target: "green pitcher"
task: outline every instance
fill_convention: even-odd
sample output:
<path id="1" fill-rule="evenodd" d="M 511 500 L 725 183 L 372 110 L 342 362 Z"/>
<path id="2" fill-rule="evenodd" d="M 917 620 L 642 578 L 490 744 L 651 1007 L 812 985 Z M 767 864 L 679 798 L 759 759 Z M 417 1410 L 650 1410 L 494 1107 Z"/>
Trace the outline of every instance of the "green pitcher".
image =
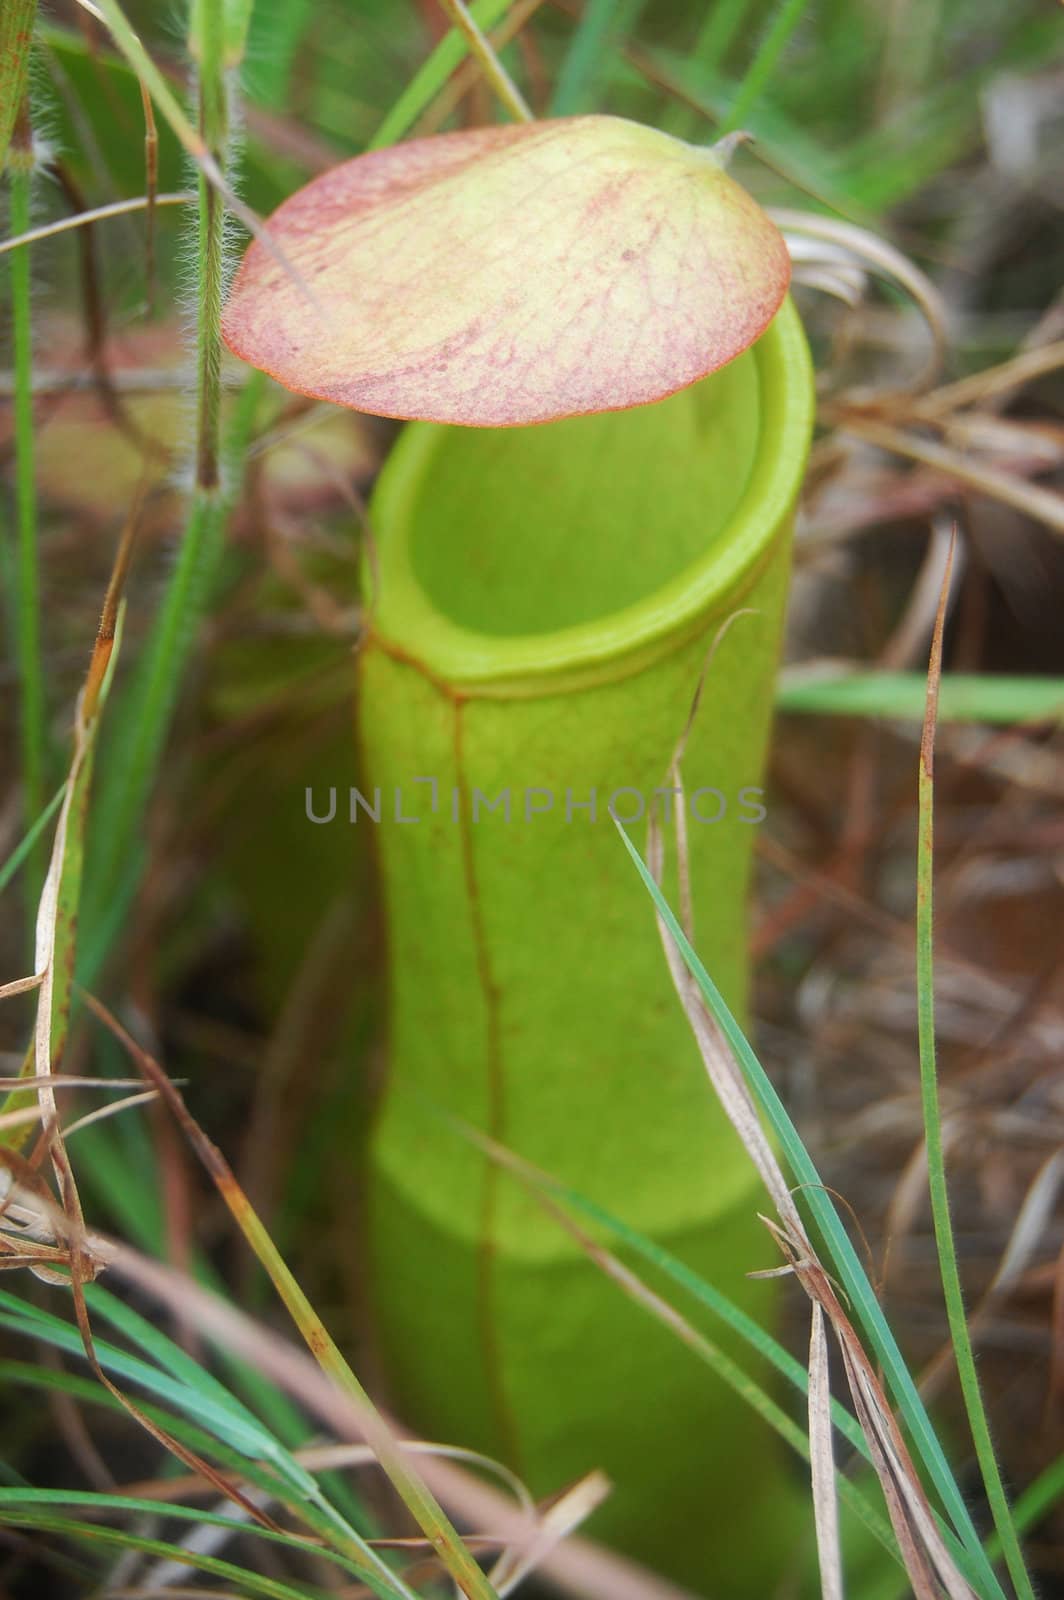
<path id="1" fill-rule="evenodd" d="M 608 1280 L 529 1192 L 458 1133 L 441 1110 L 483 1131 L 666 1246 L 758 1318 L 772 1318 L 772 1288 L 744 1274 L 776 1263 L 752 1167 L 714 1098 L 666 969 L 651 903 L 623 851 L 614 816 L 642 843 L 648 806 L 676 807 L 668 771 L 716 635 L 737 610 L 707 668 L 682 767 L 697 948 L 730 1003 L 742 1016 L 747 992 L 746 897 L 787 584 L 793 511 L 814 416 L 810 362 L 800 323 L 788 300 L 760 341 L 727 367 L 656 406 L 504 431 L 408 425 L 383 472 L 371 509 L 370 621 L 359 669 L 364 786 L 352 799 L 352 819 L 375 830 L 385 910 L 389 988 L 388 1074 L 372 1139 L 368 1214 L 371 1311 L 395 1407 L 420 1435 L 466 1444 L 504 1459 L 542 1496 L 598 1466 L 616 1487 L 587 1530 L 709 1595 L 764 1595 L 788 1541 L 779 1509 L 796 1501 L 773 1439 L 711 1372 Z"/>

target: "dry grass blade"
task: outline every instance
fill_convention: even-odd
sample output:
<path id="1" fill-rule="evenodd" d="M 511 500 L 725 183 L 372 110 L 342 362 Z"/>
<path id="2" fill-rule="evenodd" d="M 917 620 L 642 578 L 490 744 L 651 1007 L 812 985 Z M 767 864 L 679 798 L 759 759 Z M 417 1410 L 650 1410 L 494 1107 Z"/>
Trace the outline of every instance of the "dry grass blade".
<path id="1" fill-rule="evenodd" d="M 832 248 L 828 263 L 836 277 L 840 269 L 839 252 L 878 275 L 894 280 L 908 291 L 924 316 L 931 334 L 932 349 L 924 365 L 901 392 L 908 394 L 926 389 L 934 380 L 941 366 L 946 346 L 946 307 L 932 281 L 901 252 L 874 233 L 847 222 L 786 208 L 772 208 L 769 215 L 785 233 L 816 239 Z M 869 392 L 867 398 L 882 402 L 884 390 Z M 859 398 L 851 392 L 850 399 Z"/>
<path id="2" fill-rule="evenodd" d="M 67 1139 L 88 1127 L 108 1119 L 121 1112 L 154 1102 L 158 1097 L 153 1089 L 125 1097 L 120 1101 L 94 1109 L 67 1125 L 64 1131 Z"/>
<path id="3" fill-rule="evenodd" d="M 406 1453 L 449 1459 L 499 1479 L 511 1493 L 516 1504 L 529 1516 L 535 1515 L 535 1502 L 523 1481 L 502 1463 L 477 1451 L 430 1441 L 403 1439 L 400 1446 Z M 373 1466 L 377 1459 L 369 1445 L 349 1443 L 339 1444 L 312 1444 L 291 1451 L 292 1458 L 313 1474 L 346 1469 Z M 157 1500 L 161 1503 L 186 1500 L 208 1491 L 211 1486 L 196 1474 L 183 1477 L 155 1478 L 122 1485 L 121 1492 L 131 1497 Z M 366 1542 L 391 1546 L 398 1541 L 379 1539 Z M 421 1540 L 403 1540 L 403 1544 L 423 1544 Z"/>
<path id="4" fill-rule="evenodd" d="M 0 1000 L 10 998 L 20 994 L 30 992 L 41 987 L 44 977 L 44 973 L 35 973 L 19 979 L 12 980 L 0 987 Z"/>
<path id="5" fill-rule="evenodd" d="M 592 1472 L 582 1478 L 541 1513 L 535 1538 L 526 1550 L 520 1554 L 510 1549 L 505 1550 L 491 1570 L 489 1576 L 500 1598 L 510 1595 L 528 1576 L 541 1567 L 551 1552 L 572 1533 L 601 1505 L 611 1492 L 611 1485 L 602 1473 Z"/>
<path id="6" fill-rule="evenodd" d="M 808 1418 L 812 1489 L 822 1600 L 843 1600 L 843 1580 L 832 1437 L 827 1337 L 822 1307 L 814 1300 L 812 1307 L 809 1362 Z"/>
<path id="7" fill-rule="evenodd" d="M 887 451 L 935 468 L 957 481 L 1022 511 L 1058 534 L 1064 534 L 1064 495 L 1030 484 L 1014 474 L 983 464 L 964 453 L 869 417 L 845 413 L 834 418 L 841 431 L 852 434 Z"/>
<path id="8" fill-rule="evenodd" d="M 952 412 L 965 405 L 984 404 L 1002 397 L 1043 375 L 1057 370 L 1064 365 L 1064 339 L 1025 350 L 1016 356 L 996 366 L 988 368 L 941 387 L 915 401 L 913 411 L 924 417 L 933 417 Z"/>
<path id="9" fill-rule="evenodd" d="M 154 312 L 156 290 L 156 221 L 158 198 L 158 135 L 151 98 L 145 85 L 141 81 L 140 88 L 145 126 L 145 172 L 147 195 L 145 238 L 145 259 L 146 303 L 149 316 Z"/>
<path id="10" fill-rule="evenodd" d="M 64 217 L 0 241 L 0 255 L 31 245 L 69 231 L 120 216 L 145 210 L 152 206 L 190 205 L 196 201 L 194 195 L 182 193 L 166 193 L 152 197 L 141 196 L 110 203 Z"/>
<path id="11" fill-rule="evenodd" d="M 54 1223 L 55 1201 L 36 1165 L 13 1149 L 0 1150 L 0 1171 L 2 1175 L 0 1209 L 0 1250 L 5 1267 L 13 1264 L 13 1256 L 24 1249 L 27 1240 L 46 1246 L 48 1254 L 41 1259 L 54 1260 L 58 1266 L 65 1263 L 65 1254 L 57 1243 L 57 1232 Z M 66 1282 L 63 1278 L 49 1276 L 47 1281 Z M 34 1117 L 40 1119 L 39 1107 L 33 1107 Z"/>
<path id="12" fill-rule="evenodd" d="M 337 1436 L 361 1443 L 366 1439 L 365 1411 L 348 1389 L 341 1389 L 316 1361 L 269 1328 L 183 1274 L 145 1256 L 117 1240 L 94 1233 L 91 1246 L 112 1273 L 171 1311 L 192 1318 L 203 1335 L 226 1349 L 286 1391 Z M 638 1565 L 577 1537 L 568 1539 L 543 1558 L 542 1569 L 557 1590 L 583 1600 L 695 1600 L 690 1594 Z M 433 1457 L 424 1460 L 422 1471 L 433 1492 L 470 1525 L 492 1529 L 493 1541 L 503 1536 L 518 1554 L 527 1551 L 538 1535 L 535 1521 L 482 1479 L 445 1459 Z"/>
<path id="13" fill-rule="evenodd" d="M 131 556 L 139 506 L 135 506 L 120 540 L 85 680 L 77 701 L 74 726 L 74 748 L 36 919 L 34 963 L 40 979 L 33 1039 L 26 1060 L 26 1077 L 32 1060 L 37 1099 L 64 1215 L 69 1226 L 70 1268 L 75 1285 L 94 1276 L 99 1266 L 81 1252 L 84 1222 L 75 1178 L 66 1152 L 53 1081 L 66 1044 L 76 946 L 76 927 L 81 885 L 84 838 L 97 730 L 115 660 L 121 622 L 121 598 Z M 7 1109 L 14 1109 L 21 1097 L 16 1093 L 8 1097 Z"/>
<path id="14" fill-rule="evenodd" d="M 198 168 L 211 189 L 218 194 L 232 213 L 263 246 L 314 309 L 319 310 L 318 302 L 310 287 L 294 269 L 272 238 L 269 230 L 232 189 L 205 140 L 187 118 L 165 78 L 143 45 L 117 0 L 78 0 L 79 5 L 107 27 L 115 44 L 138 79 L 143 95 L 151 97 L 185 151 Z"/>
<path id="15" fill-rule="evenodd" d="M 155 1098 L 153 1090 L 147 1092 L 125 1097 L 120 1101 L 106 1105 L 84 1115 L 64 1129 L 66 1137 L 100 1120 Z M 41 1109 L 39 1103 L 0 1113 L 0 1136 L 5 1130 L 31 1127 L 41 1121 Z M 52 1084 L 53 1088 L 80 1086 L 113 1088 L 119 1086 L 114 1079 L 103 1085 L 96 1079 L 56 1078 Z M 41 1087 L 37 1079 L 10 1079 L 16 1093 L 24 1094 Z"/>
<path id="16" fill-rule="evenodd" d="M 843 1363 L 858 1420 L 866 1436 L 886 1502 L 889 1516 L 898 1536 L 906 1567 L 916 1600 L 939 1600 L 940 1591 L 935 1582 L 933 1568 L 921 1544 L 909 1527 L 897 1458 L 886 1448 L 876 1425 L 876 1412 L 869 1405 L 863 1391 L 860 1371 L 853 1366 L 849 1350 L 843 1344 L 842 1351 Z M 969 1597 L 971 1592 L 965 1588 L 962 1593 Z"/>
<path id="17" fill-rule="evenodd" d="M 516 120 L 526 122 L 534 120 L 532 113 L 489 41 L 469 12 L 463 0 L 440 0 L 441 7 L 451 22 L 465 38 L 472 54 L 500 102 Z"/>
<path id="18" fill-rule="evenodd" d="M 809 1239 L 778 1159 L 764 1132 L 739 1067 L 718 1024 L 710 1014 L 665 921 L 657 911 L 658 927 L 670 973 L 714 1088 L 777 1208 L 780 1224 L 766 1220 L 803 1289 L 822 1310 L 840 1346 L 857 1418 L 864 1431 L 906 1568 L 918 1600 L 937 1600 L 943 1589 L 951 1600 L 975 1600 L 975 1593 L 957 1567 L 940 1534 L 924 1490 L 875 1372 Z M 648 820 L 647 866 L 660 887 L 664 862 L 664 842 L 657 814 Z"/>
<path id="19" fill-rule="evenodd" d="M 107 696 L 121 634 L 121 598 L 131 558 L 139 510 L 139 497 L 122 533 L 84 683 L 76 705 L 73 752 L 36 922 L 35 963 L 41 976 L 33 1038 L 27 1057 L 26 1081 L 35 1084 L 37 1116 L 43 1127 L 39 1156 L 50 1155 L 59 1195 L 58 1208 L 35 1166 L 8 1148 L 0 1156 L 12 1179 L 5 1204 L 27 1196 L 40 1215 L 28 1228 L 44 1241 L 27 1249 L 25 1230 L 13 1249 L 11 1237 L 0 1234 L 6 1265 L 27 1265 L 36 1276 L 71 1289 L 76 1320 L 86 1357 L 99 1383 L 155 1438 L 194 1471 L 205 1473 L 221 1492 L 272 1529 L 275 1525 L 208 1464 L 157 1425 L 108 1378 L 97 1359 L 84 1293 L 84 1283 L 93 1279 L 104 1266 L 86 1231 L 81 1203 L 56 1100 L 57 1066 L 65 1050 L 73 979 L 84 837 L 97 732 Z M 8 1096 L 8 1108 L 29 1091 L 23 1087 Z"/>

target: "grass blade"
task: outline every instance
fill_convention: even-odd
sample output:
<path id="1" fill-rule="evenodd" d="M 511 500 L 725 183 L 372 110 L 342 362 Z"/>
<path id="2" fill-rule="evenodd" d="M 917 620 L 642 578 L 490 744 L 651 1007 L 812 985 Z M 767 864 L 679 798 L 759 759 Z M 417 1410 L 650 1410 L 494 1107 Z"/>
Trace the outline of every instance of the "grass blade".
<path id="1" fill-rule="evenodd" d="M 14 849 L 0 868 L 0 894 L 4 891 L 30 853 L 61 805 L 66 786 L 61 786 L 56 792 L 49 803 Z"/>
<path id="2" fill-rule="evenodd" d="M 550 104 L 550 115 L 560 117 L 595 109 L 594 103 L 596 82 L 612 43 L 622 41 L 636 26 L 644 0 L 587 0 L 561 68 Z"/>
<path id="3" fill-rule="evenodd" d="M 609 1277 L 631 1299 L 666 1326 L 805 1461 L 810 1461 L 810 1443 L 803 1431 L 754 1378 L 609 1251 L 599 1245 L 567 1216 L 559 1200 L 614 1232 L 644 1260 L 662 1270 L 736 1331 L 754 1353 L 771 1361 L 805 1396 L 810 1394 L 809 1378 L 799 1363 L 769 1334 L 723 1295 L 662 1249 L 539 1169 L 475 1129 L 448 1116 L 443 1118 L 491 1158 L 525 1184 L 581 1247 L 595 1266 Z M 900 1556 L 892 1531 L 864 1493 L 845 1477 L 840 1477 L 837 1489 L 849 1507 L 896 1560 Z M 824 1395 L 825 1416 L 829 1429 L 832 1421 L 865 1459 L 871 1460 L 865 1437 L 843 1405 Z"/>
<path id="4" fill-rule="evenodd" d="M 806 8 L 807 0 L 783 0 L 771 22 L 752 61 L 740 83 L 733 101 L 720 129 L 721 135 L 741 128 L 745 119 L 761 97 Z"/>
<path id="5" fill-rule="evenodd" d="M 965 1573 L 983 1596 L 1005 1600 L 1004 1592 L 986 1556 L 969 1513 L 915 1385 L 861 1263 L 832 1200 L 795 1127 L 757 1057 L 669 907 L 651 872 L 620 823 L 617 828 L 642 880 L 709 1009 L 729 1043 L 749 1087 L 779 1141 L 792 1172 L 827 1245 L 837 1275 L 885 1373 L 918 1452 L 962 1543 Z"/>
<path id="6" fill-rule="evenodd" d="M 812 1308 L 809 1367 L 808 1417 L 809 1421 L 809 1455 L 812 1472 L 813 1500 L 822 1600 L 842 1600 L 843 1592 L 841 1547 L 839 1536 L 836 1474 L 833 1460 L 829 1405 L 828 1350 L 824 1313 L 819 1302 L 813 1301 Z"/>
<path id="7" fill-rule="evenodd" d="M 777 690 L 776 705 L 780 711 L 851 716 L 874 716 L 921 721 L 926 711 L 926 677 L 920 673 L 863 671 L 834 673 L 817 669 L 808 673 L 784 670 Z M 1007 725 L 1022 722 L 1058 720 L 1064 711 L 1064 678 L 1006 677 L 978 674 L 948 674 L 941 679 L 937 720 L 951 722 L 973 721 Z"/>
<path id="8" fill-rule="evenodd" d="M 90 987 L 104 957 L 135 879 L 138 823 L 146 806 L 176 705 L 185 668 L 207 600 L 226 521 L 239 491 L 239 481 L 230 481 L 219 492 L 195 495 L 174 569 L 142 660 L 121 708 L 121 728 L 108 752 L 96 810 L 99 844 L 90 865 L 87 926 L 94 931 L 78 975 Z M 253 374 L 240 396 L 227 436 L 223 455 L 235 463 L 243 459 L 264 383 L 261 374 Z"/>
<path id="9" fill-rule="evenodd" d="M 35 919 L 34 970 L 41 980 L 33 1038 L 24 1060 L 21 1076 L 38 1079 L 37 1095 L 46 1125 L 55 1127 L 52 1155 L 62 1194 L 77 1208 L 75 1190 L 58 1129 L 57 1109 L 49 1078 L 59 1065 L 67 1040 L 83 870 L 85 835 L 97 738 L 121 644 L 122 622 L 122 595 L 136 523 L 135 511 L 126 525 L 110 579 L 90 663 L 75 711 L 74 748 L 67 777 L 59 792 L 58 823 Z M 18 1151 L 32 1130 L 26 1127 L 6 1130 L 0 1136 L 0 1147 Z M 33 1092 L 16 1090 L 7 1095 L 0 1109 L 6 1113 L 22 1109 Z"/>
<path id="10" fill-rule="evenodd" d="M 421 67 L 396 101 L 367 145 L 367 149 L 374 150 L 396 143 L 405 135 L 447 83 L 448 79 L 469 53 L 469 42 L 457 28 L 452 28 Z M 471 18 L 481 30 L 492 29 L 506 14 L 515 0 L 481 0 L 469 8 Z"/>
<path id="11" fill-rule="evenodd" d="M 472 1557 L 419 1473 L 412 1470 L 392 1433 L 293 1276 L 220 1151 L 207 1138 L 191 1116 L 180 1093 L 157 1062 L 135 1042 L 99 1002 L 86 995 L 91 1010 L 105 1023 L 130 1053 L 152 1086 L 158 1089 L 268 1276 L 322 1371 L 358 1409 L 367 1442 L 372 1446 L 382 1467 L 461 1592 L 471 1600 L 497 1600 L 494 1589 Z"/>
<path id="12" fill-rule="evenodd" d="M 88 1509 L 96 1515 L 107 1510 L 132 1513 L 140 1518 L 171 1519 L 230 1531 L 235 1538 L 255 1537 L 301 1552 L 307 1552 L 308 1544 L 302 1535 L 262 1527 L 250 1521 L 224 1516 L 202 1508 L 186 1506 L 171 1500 L 164 1501 L 116 1493 L 56 1489 L 0 1488 L 0 1521 L 12 1510 L 24 1512 L 28 1524 L 32 1525 L 36 1508 L 45 1512 L 50 1508 Z M 312 1547 L 315 1555 L 334 1564 L 387 1600 L 409 1600 L 410 1590 L 397 1579 L 390 1583 L 387 1572 L 347 1558 L 339 1552 L 316 1542 Z M 157 1540 L 173 1560 L 195 1566 L 195 1547 Z M 253 1569 L 229 1567 L 231 1571 L 254 1576 Z M 310 1592 L 303 1586 L 297 1592 L 302 1598 Z"/>
<path id="13" fill-rule="evenodd" d="M 517 122 L 528 122 L 533 120 L 531 111 L 485 35 L 467 9 L 463 0 L 440 0 L 442 7 L 462 35 L 482 74 L 500 102 Z"/>
<path id="14" fill-rule="evenodd" d="M 931 1207 L 944 1296 L 960 1385 L 985 1490 L 1000 1546 L 1019 1600 L 1034 1600 L 1034 1593 L 1022 1554 L 997 1462 L 976 1370 L 966 1314 L 949 1206 L 936 1065 L 933 946 L 933 834 L 934 800 L 933 759 L 944 628 L 956 534 L 953 534 L 934 629 L 927 685 L 927 701 L 919 763 L 919 833 L 917 867 L 917 927 L 916 932 L 919 1046 L 921 1093 Z"/>
<path id="15" fill-rule="evenodd" d="M 713 0 L 707 9 L 708 15 L 695 43 L 692 56 L 703 71 L 712 74 L 717 74 L 749 7 L 749 0 Z"/>
<path id="16" fill-rule="evenodd" d="M 97 1545 L 135 1551 L 167 1560 L 179 1560 L 182 1564 L 225 1580 L 233 1586 L 232 1594 L 262 1596 L 264 1600 L 316 1600 L 324 1594 L 301 1583 L 299 1588 L 279 1580 L 266 1577 L 249 1568 L 158 1539 L 151 1539 L 103 1524 L 79 1521 L 42 1510 L 34 1511 L 22 1506 L 9 1512 L 0 1500 L 0 1522 L 66 1536 Z M 239 1525 L 243 1533 L 250 1531 L 245 1525 Z M 377 1594 L 388 1593 L 378 1587 Z"/>

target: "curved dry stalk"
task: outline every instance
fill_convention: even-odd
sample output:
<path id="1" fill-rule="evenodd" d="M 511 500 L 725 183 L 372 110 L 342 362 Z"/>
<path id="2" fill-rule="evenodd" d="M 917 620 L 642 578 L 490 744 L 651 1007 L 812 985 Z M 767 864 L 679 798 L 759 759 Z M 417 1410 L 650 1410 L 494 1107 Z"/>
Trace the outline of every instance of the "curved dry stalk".
<path id="1" fill-rule="evenodd" d="M 970 375 L 933 391 L 914 402 L 914 411 L 922 417 L 935 417 L 968 405 L 977 405 L 1006 394 L 1038 377 L 1064 366 L 1064 339 L 1053 343 L 1024 350 L 1014 357 L 998 365 Z"/>
<path id="2" fill-rule="evenodd" d="M 1064 496 L 1055 491 L 1032 484 L 1005 471 L 973 461 L 968 455 L 869 417 L 846 414 L 835 421 L 839 431 L 853 435 L 890 452 L 935 468 L 957 481 L 1018 509 L 1058 534 L 1064 534 Z"/>
<path id="3" fill-rule="evenodd" d="M 479 26 L 462 0 L 440 0 L 441 7 L 452 23 L 464 37 L 483 74 L 500 101 L 517 121 L 533 122 L 533 114 L 496 53 L 491 42 Z"/>
<path id="4" fill-rule="evenodd" d="M 790 1270 L 830 1324 L 840 1349 L 857 1418 L 866 1438 L 891 1521 L 917 1600 L 938 1600 L 943 1591 L 953 1600 L 976 1600 L 975 1592 L 958 1568 L 940 1532 L 925 1491 L 878 1376 L 813 1247 L 776 1154 L 765 1133 L 744 1076 L 718 1020 L 710 1014 L 678 943 L 659 908 L 655 916 L 669 970 L 713 1087 L 773 1200 L 781 1222 L 762 1217 L 779 1244 Z M 664 865 L 664 841 L 660 820 L 653 813 L 648 819 L 647 870 L 659 889 Z M 831 1582 L 831 1539 L 825 1529 L 826 1582 Z M 824 1503 L 821 1499 L 817 1519 L 824 1524 Z M 634 848 L 619 829 L 630 851 Z"/>
<path id="5" fill-rule="evenodd" d="M 932 384 L 941 367 L 947 342 L 947 313 L 945 303 L 930 279 L 902 252 L 872 232 L 847 222 L 789 208 L 769 208 L 769 215 L 783 231 L 816 239 L 843 251 L 877 275 L 897 282 L 910 294 L 924 317 L 932 338 L 932 349 L 924 364 L 907 384 L 892 392 L 907 395 L 925 390 Z M 851 391 L 847 398 L 884 400 L 886 391 Z"/>
<path id="6" fill-rule="evenodd" d="M 173 192 L 152 196 L 140 196 L 119 201 L 75 213 L 0 241 L 0 255 L 39 242 L 80 227 L 119 216 L 146 210 L 153 206 L 164 206 L 195 203 L 195 196 L 190 193 Z"/>

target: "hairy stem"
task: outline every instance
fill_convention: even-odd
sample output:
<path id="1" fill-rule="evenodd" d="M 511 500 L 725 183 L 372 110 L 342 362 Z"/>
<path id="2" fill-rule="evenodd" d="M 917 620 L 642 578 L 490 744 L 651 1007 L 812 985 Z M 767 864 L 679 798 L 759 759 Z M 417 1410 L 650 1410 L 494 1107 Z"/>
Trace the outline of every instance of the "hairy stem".
<path id="1" fill-rule="evenodd" d="M 38 817 L 45 804 L 45 700 L 41 657 L 38 534 L 34 452 L 33 366 L 31 307 L 30 252 L 25 248 L 12 254 L 10 276 L 14 385 L 16 563 L 14 577 L 14 635 L 20 695 L 20 727 L 24 817 L 28 826 Z M 33 162 L 32 133 L 25 104 L 17 121 L 8 154 L 10 229 L 15 237 L 29 228 Z M 34 845 L 27 858 L 26 898 L 32 922 L 44 874 L 44 855 L 41 845 Z"/>

